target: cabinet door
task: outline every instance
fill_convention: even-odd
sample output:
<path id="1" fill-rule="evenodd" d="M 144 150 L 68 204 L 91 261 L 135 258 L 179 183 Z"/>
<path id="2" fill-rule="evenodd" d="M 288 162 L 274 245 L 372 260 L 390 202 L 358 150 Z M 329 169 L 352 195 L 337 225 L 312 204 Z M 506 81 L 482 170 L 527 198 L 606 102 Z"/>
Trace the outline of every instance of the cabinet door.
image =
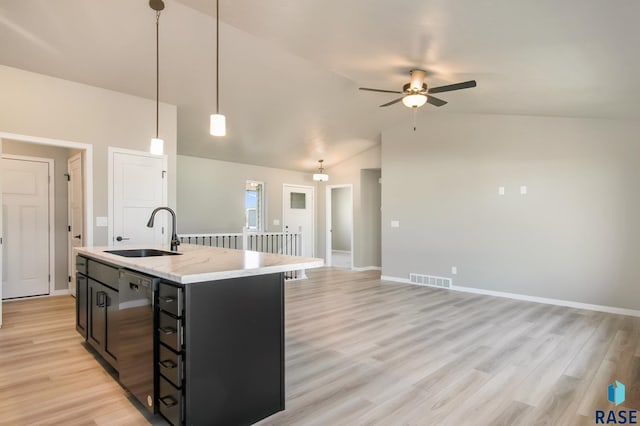
<path id="1" fill-rule="evenodd" d="M 104 357 L 112 359 L 107 359 L 114 367 L 118 357 L 119 351 L 118 315 L 119 307 L 119 293 L 106 286 L 102 286 L 102 291 L 106 293 L 106 298 L 104 310 L 106 329 L 105 327 L 104 346 Z"/>
<path id="2" fill-rule="evenodd" d="M 103 285 L 89 278 L 88 281 L 88 308 L 87 312 L 88 316 L 88 341 L 97 351 L 102 352 L 104 345 L 106 329 L 105 315 L 105 311 L 107 296 Z"/>
<path id="3" fill-rule="evenodd" d="M 76 328 L 86 341 L 87 338 L 87 304 L 88 290 L 87 277 L 78 273 L 76 276 Z"/>

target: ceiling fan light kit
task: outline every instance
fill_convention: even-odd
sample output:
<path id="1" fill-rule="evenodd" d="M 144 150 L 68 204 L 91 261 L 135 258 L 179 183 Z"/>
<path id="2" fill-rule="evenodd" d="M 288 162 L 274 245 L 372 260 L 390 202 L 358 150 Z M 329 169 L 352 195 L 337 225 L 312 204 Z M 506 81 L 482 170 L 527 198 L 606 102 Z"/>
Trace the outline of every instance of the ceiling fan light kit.
<path id="1" fill-rule="evenodd" d="M 408 95 L 403 98 L 402 99 L 403 104 L 406 106 L 410 108 L 418 108 L 424 105 L 427 101 L 427 96 L 426 96 L 422 94 L 411 94 L 413 95 Z"/>
<path id="2" fill-rule="evenodd" d="M 165 6 L 163 0 L 150 0 L 149 5 L 156 13 L 156 128 L 155 137 L 151 139 L 149 152 L 152 154 L 157 155 L 163 155 L 164 151 L 164 141 L 159 138 L 159 20 L 161 11 L 163 10 Z"/>
<path id="3" fill-rule="evenodd" d="M 319 160 L 320 165 L 319 168 L 319 173 L 317 173 L 313 174 L 313 180 L 315 181 L 324 182 L 328 181 L 329 177 L 328 174 L 324 174 L 323 163 L 324 160 L 320 159 L 322 160 Z"/>
<path id="4" fill-rule="evenodd" d="M 210 117 L 210 134 L 214 136 L 226 136 L 226 119 L 224 115 L 220 114 L 219 109 L 219 0 L 216 0 L 216 114 L 212 114 Z"/>

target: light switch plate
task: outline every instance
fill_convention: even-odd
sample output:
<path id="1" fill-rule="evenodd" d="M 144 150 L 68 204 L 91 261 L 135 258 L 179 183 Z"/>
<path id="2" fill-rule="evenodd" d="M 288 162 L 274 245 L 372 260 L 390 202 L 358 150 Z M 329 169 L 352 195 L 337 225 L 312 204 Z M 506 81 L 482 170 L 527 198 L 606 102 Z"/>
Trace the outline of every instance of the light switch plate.
<path id="1" fill-rule="evenodd" d="M 455 274 L 453 275 L 457 274 L 457 268 L 456 266 L 452 266 L 451 269 L 451 274 Z"/>
<path id="2" fill-rule="evenodd" d="M 504 186 L 500 186 L 499 188 L 498 186 L 498 194 L 501 195 L 505 195 L 505 188 Z"/>
<path id="3" fill-rule="evenodd" d="M 526 195 L 527 193 L 527 186 L 520 186 L 520 194 L 522 195 Z"/>
<path id="4" fill-rule="evenodd" d="M 95 226 L 98 227 L 108 227 L 108 218 L 106 217 L 96 217 L 96 221 Z"/>
<path id="5" fill-rule="evenodd" d="M 400 225 L 398 220 L 392 220 L 391 223 L 391 227 L 394 228 L 398 228 Z"/>
<path id="6" fill-rule="evenodd" d="M 280 224 L 280 220 L 278 219 L 274 219 L 273 221 L 273 225 L 275 226 L 279 226 Z"/>

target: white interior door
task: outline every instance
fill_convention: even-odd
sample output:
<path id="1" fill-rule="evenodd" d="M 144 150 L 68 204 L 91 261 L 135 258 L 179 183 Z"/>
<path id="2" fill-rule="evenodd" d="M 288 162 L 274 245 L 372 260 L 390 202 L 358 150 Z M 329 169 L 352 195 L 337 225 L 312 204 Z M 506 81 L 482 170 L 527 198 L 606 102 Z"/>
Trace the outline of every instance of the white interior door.
<path id="1" fill-rule="evenodd" d="M 286 232 L 302 234 L 302 256 L 312 257 L 314 254 L 314 187 L 290 185 L 286 184 L 283 187 L 283 230 Z"/>
<path id="2" fill-rule="evenodd" d="M 84 214 L 83 210 L 84 200 L 84 185 L 82 161 L 82 155 L 79 153 L 67 159 L 68 187 L 68 241 L 69 253 L 68 257 L 69 261 L 68 269 L 70 278 L 69 287 L 70 293 L 75 296 L 76 292 L 75 279 L 75 259 L 73 253 L 73 248 L 84 246 Z"/>
<path id="3" fill-rule="evenodd" d="M 2 165 L 1 169 L 3 186 L 2 204 L 3 208 L 2 216 L 4 233 L 3 267 L 2 276 L 2 299 L 50 294 L 50 280 L 49 187 L 49 163 L 45 161 L 36 161 L 2 158 Z"/>
<path id="4" fill-rule="evenodd" d="M 166 205 L 167 199 L 166 156 L 158 156 L 147 153 L 112 149 L 112 168 L 110 175 L 112 186 L 112 228 L 110 233 L 112 245 L 127 245 L 166 244 L 168 232 L 166 230 L 167 216 L 166 212 L 159 212 L 153 228 L 145 227 L 154 208 Z"/>

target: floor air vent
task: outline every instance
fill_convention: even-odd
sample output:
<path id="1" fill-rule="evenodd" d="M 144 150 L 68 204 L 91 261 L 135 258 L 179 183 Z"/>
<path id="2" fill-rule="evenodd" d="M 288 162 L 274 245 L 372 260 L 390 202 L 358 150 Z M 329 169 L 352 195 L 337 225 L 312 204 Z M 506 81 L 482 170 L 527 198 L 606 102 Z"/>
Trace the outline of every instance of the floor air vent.
<path id="1" fill-rule="evenodd" d="M 434 287 L 441 288 L 445 288 L 450 289 L 452 286 L 452 280 L 449 278 L 434 276 L 410 273 L 409 281 L 414 284 Z"/>

